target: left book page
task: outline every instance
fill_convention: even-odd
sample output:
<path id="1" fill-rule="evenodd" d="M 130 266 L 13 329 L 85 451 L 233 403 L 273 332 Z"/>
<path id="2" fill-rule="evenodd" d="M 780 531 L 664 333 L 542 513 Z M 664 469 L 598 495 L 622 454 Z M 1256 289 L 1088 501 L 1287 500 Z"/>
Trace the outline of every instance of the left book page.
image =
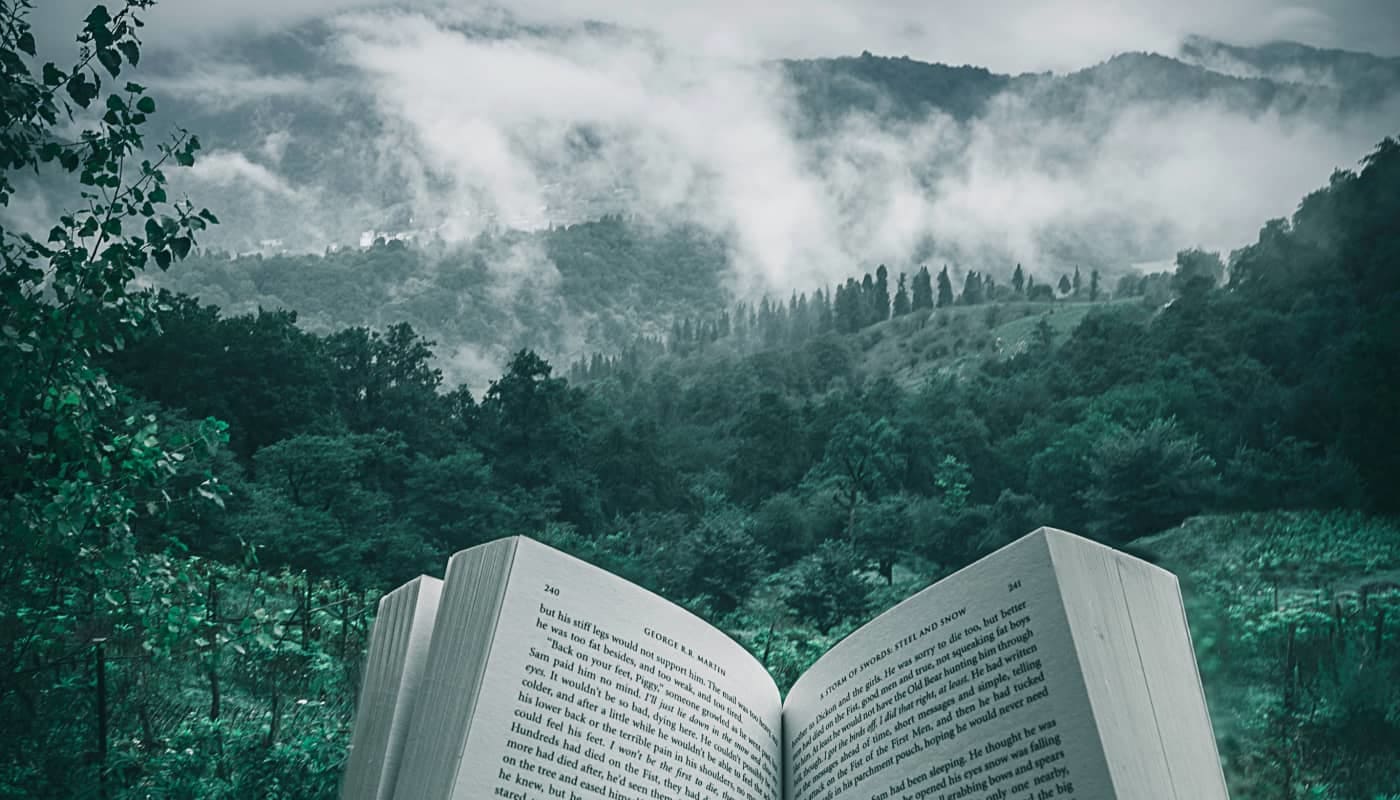
<path id="1" fill-rule="evenodd" d="M 685 610 L 618 577 L 522 536 L 488 545 L 490 557 L 483 560 L 478 547 L 455 555 L 448 567 L 427 663 L 393 796 L 399 800 L 461 800 L 496 797 L 512 800 L 780 800 L 781 703 L 776 687 L 762 666 L 736 642 Z"/>
<path id="2" fill-rule="evenodd" d="M 392 797 L 399 763 L 413 708 L 413 700 L 421 682 L 442 585 L 441 580 L 421 575 L 381 598 L 372 631 L 368 658 L 357 705 L 356 722 L 341 795 L 342 800 L 387 800 Z"/>

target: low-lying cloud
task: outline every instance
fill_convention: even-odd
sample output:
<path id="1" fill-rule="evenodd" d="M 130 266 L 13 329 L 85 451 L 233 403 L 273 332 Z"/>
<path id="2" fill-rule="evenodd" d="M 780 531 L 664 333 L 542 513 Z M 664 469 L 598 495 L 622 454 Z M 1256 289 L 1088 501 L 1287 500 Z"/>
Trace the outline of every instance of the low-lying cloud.
<path id="1" fill-rule="evenodd" d="M 1193 31 L 1246 42 L 1277 36 L 1386 51 L 1365 36 L 1397 30 L 1393 11 L 1366 0 L 1342 3 L 1192 2 L 1168 7 L 1135 0 L 1104 12 L 1076 3 L 1029 4 L 1002 0 L 941 10 L 908 0 L 870 4 L 828 0 L 798 5 L 729 2 L 677 8 L 583 0 L 521 0 L 507 14 L 496 8 L 423 0 L 386 10 L 350 0 L 213 4 L 166 0 L 147 16 L 174 67 L 143 81 L 180 108 L 212 121 L 201 161 L 183 186 L 227 222 L 204 239 L 236 249 L 276 247 L 307 251 L 357 243 L 367 229 L 459 244 L 497 227 L 536 228 L 621 212 L 651 226 L 697 225 L 729 241 L 731 287 L 739 296 L 811 289 L 887 263 L 895 273 L 942 262 L 1003 277 L 1017 261 L 1044 277 L 1079 264 L 1112 272 L 1138 262 L 1162 262 L 1184 246 L 1230 249 L 1251 239 L 1264 220 L 1288 214 L 1337 167 L 1349 167 L 1400 124 L 1400 105 L 1343 115 L 1321 105 L 1300 111 L 1240 106 L 1226 100 L 1150 102 L 1100 93 L 1077 116 L 1046 111 L 1041 82 L 1020 81 L 969 122 L 939 112 L 898 120 L 852 112 L 814 136 L 803 130 L 797 95 L 773 57 L 847 54 L 864 48 L 934 61 L 982 64 L 996 72 L 1080 68 L 1127 49 L 1175 52 L 1184 34 Z M 313 13 L 321 18 L 305 44 L 312 72 L 238 60 L 237 36 L 304 23 Z M 523 291 L 542 299 L 557 289 L 557 270 L 541 246 L 522 246 L 489 274 L 502 301 Z M 445 341 L 459 370 L 475 371 L 500 353 Z M 587 320 L 570 320 L 567 339 L 582 349 L 588 342 Z M 58 0 L 40 12 L 49 21 L 76 0 Z"/>
<path id="2" fill-rule="evenodd" d="M 897 272 L 928 259 L 1001 272 L 1016 261 L 1051 271 L 1079 262 L 1111 270 L 1136 262 L 1169 259 L 1176 248 L 1199 245 L 1227 249 L 1247 241 L 1265 219 L 1287 214 L 1335 169 L 1352 165 L 1400 120 L 1396 107 L 1354 116 L 1235 107 L 1224 100 L 1149 104 L 1101 94 L 1078 116 L 1047 114 L 1031 88 L 1007 91 L 970 123 L 935 112 L 908 122 L 853 113 L 816 138 L 800 136 L 793 91 L 774 64 L 674 48 L 653 32 L 606 26 L 540 29 L 504 26 L 511 34 L 484 36 L 463 34 L 478 21 L 467 12 L 352 12 L 333 19 L 325 56 L 339 66 L 334 82 L 305 88 L 321 97 L 350 86 L 379 120 L 368 139 L 334 136 L 322 146 L 345 149 L 344 167 L 395 185 L 415 230 L 449 242 L 462 242 L 493 226 L 532 228 L 622 211 L 657 225 L 698 224 L 732 241 L 733 287 L 740 293 L 810 288 L 886 262 Z M 345 227 L 384 215 L 373 194 L 320 193 L 336 209 L 306 208 L 307 229 L 347 240 Z M 270 193 L 287 194 L 272 176 L 286 144 L 274 130 L 242 162 L 217 165 Z"/>

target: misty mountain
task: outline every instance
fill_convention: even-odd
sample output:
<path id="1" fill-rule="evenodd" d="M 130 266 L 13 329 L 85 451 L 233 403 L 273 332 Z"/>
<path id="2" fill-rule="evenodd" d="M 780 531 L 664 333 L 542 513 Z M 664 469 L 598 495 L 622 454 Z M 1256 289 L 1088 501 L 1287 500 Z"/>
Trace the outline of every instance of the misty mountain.
<path id="1" fill-rule="evenodd" d="M 534 229 L 598 218 L 609 213 L 638 214 L 662 223 L 700 223 L 720 236 L 792 238 L 793 231 L 772 228 L 730 195 L 772 192 L 760 205 L 823 202 L 829 209 L 793 211 L 836 231 L 809 252 L 784 259 L 739 241 L 750 261 L 741 282 L 783 290 L 837 275 L 854 259 L 982 258 L 1037 258 L 1045 237 L 1088 241 L 1058 223 L 1113 230 L 1123 222 L 1094 215 L 1078 220 L 1011 219 L 1018 232 L 971 230 L 937 213 L 936 205 L 967 206 L 959 190 L 979 192 L 987 185 L 968 166 L 986 164 L 1024 184 L 1106 158 L 1095 148 L 1114 135 L 1136 137 L 1145 116 L 1155 124 L 1250 128 L 1230 135 L 1275 135 L 1324 164 L 1288 192 L 1295 195 L 1339 166 L 1333 152 L 1352 157 L 1394 127 L 1397 59 L 1279 44 L 1248 49 L 1192 38 L 1179 57 L 1131 52 L 1069 74 L 1000 74 L 988 66 L 955 66 L 871 55 L 771 62 L 754 67 L 678 61 L 644 35 L 602 25 L 571 28 L 530 28 L 499 17 L 461 19 L 385 11 L 307 23 L 286 31 L 219 41 L 197 51 L 154 52 L 145 78 L 163 99 L 160 117 L 199 133 L 208 153 L 189 190 L 232 223 L 210 235 L 208 244 L 236 251 L 319 251 L 332 244 L 358 244 L 363 232 L 405 233 L 460 241 L 492 228 Z M 1091 250 L 1045 254 L 1068 263 L 1095 261 L 1105 266 L 1166 259 L 1184 242 L 1218 244 L 1219 230 L 1187 230 L 1170 242 L 1151 230 L 1171 215 L 1151 207 L 1133 221 L 1140 242 L 1113 237 Z M 883 233 L 867 188 L 852 184 L 871 163 L 878 171 L 910 176 L 901 202 L 921 217 Z M 433 49 L 441 65 L 402 70 L 390 63 L 400 48 Z M 732 137 L 723 154 L 691 139 L 710 126 Z M 576 88 L 539 79 L 556 69 L 578 77 Z M 1123 166 L 1181 154 L 1126 152 Z M 1241 237 L 1266 214 L 1254 213 L 1233 222 Z M 794 257 L 807 261 L 805 281 L 773 273 L 795 269 Z M 790 174 L 752 177 L 762 185 L 743 186 L 752 169 L 780 169 Z M 1340 146 L 1321 154 L 1310 138 L 1326 135 Z M 1304 71 L 1327 79 L 1294 81 Z"/>
<path id="2" fill-rule="evenodd" d="M 890 121 L 918 121 L 933 112 L 945 113 L 964 121 L 980 116 L 991 99 L 1010 85 L 1013 79 L 981 67 L 927 63 L 903 57 L 898 58 L 878 57 L 866 51 L 858 57 L 793 60 L 779 62 L 785 78 L 791 84 L 803 122 L 814 131 L 819 131 L 853 113 L 868 113 Z"/>
<path id="3" fill-rule="evenodd" d="M 438 342 L 453 379 L 479 381 L 518 345 L 564 360 L 667 330 L 675 317 L 767 294 L 783 298 L 886 265 L 895 274 L 946 262 L 957 281 L 971 269 L 1005 276 L 1017 262 L 1043 274 L 1098 269 L 1108 281 L 1196 245 L 1227 252 L 1335 169 L 1349 165 L 1400 121 L 1395 59 L 1288 44 L 1241 48 L 1194 37 L 1176 56 L 1128 52 L 1073 72 L 1020 74 L 873 55 L 744 63 L 671 52 L 647 34 L 609 25 L 525 26 L 502 14 L 451 15 L 384 10 L 348 13 L 278 31 L 203 41 L 198 48 L 152 48 L 138 76 L 158 97 L 158 118 L 196 132 L 205 149 L 177 187 L 225 220 L 201 239 L 204 255 L 157 281 L 237 313 L 267 306 L 295 309 L 312 329 L 409 321 Z M 46 206 L 10 210 L 22 219 L 48 220 L 67 197 L 53 192 Z"/>
<path id="4" fill-rule="evenodd" d="M 1319 83 L 1302 84 L 1254 75 L 1247 76 L 1215 71 L 1195 63 L 1153 53 L 1124 53 L 1096 65 L 1064 75 L 1050 73 L 1005 75 L 980 67 L 923 63 L 906 57 L 879 57 L 865 51 L 862 56 L 782 62 L 787 80 L 793 85 L 803 121 L 816 129 L 852 114 L 869 113 L 887 122 L 917 121 L 933 113 L 947 114 L 962 122 L 984 116 L 993 100 L 1006 91 L 1033 96 L 1035 110 L 1047 118 L 1073 118 L 1101 105 L 1105 97 L 1120 103 L 1177 104 L 1215 102 L 1240 113 L 1257 114 L 1269 111 L 1288 115 L 1308 110 L 1337 110 L 1347 96 L 1335 85 Z M 1375 107 L 1396 93 L 1394 81 L 1387 91 L 1372 90 L 1368 107 Z M 1257 53 L 1255 48 L 1233 48 L 1243 53 Z M 1323 52 L 1297 45 L 1310 53 Z"/>
<path id="5" fill-rule="evenodd" d="M 1183 43 L 1178 54 L 1183 61 L 1222 73 L 1244 77 L 1257 77 L 1307 86 L 1332 88 L 1337 91 L 1346 108 L 1365 108 L 1380 105 L 1393 97 L 1400 82 L 1400 58 L 1334 49 L 1322 49 L 1295 42 L 1273 42 L 1254 47 L 1242 47 L 1193 35 Z"/>

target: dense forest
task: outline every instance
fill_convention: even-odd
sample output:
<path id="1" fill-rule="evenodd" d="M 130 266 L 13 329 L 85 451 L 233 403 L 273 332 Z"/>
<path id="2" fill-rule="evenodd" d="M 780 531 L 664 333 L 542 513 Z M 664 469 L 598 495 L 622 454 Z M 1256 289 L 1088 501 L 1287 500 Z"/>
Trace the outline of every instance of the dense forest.
<path id="1" fill-rule="evenodd" d="M 135 29 L 145 0 L 91 12 L 80 35 L 88 53 L 75 66 L 37 65 L 22 3 L 0 0 L 0 59 L 8 94 L 0 119 L 0 203 L 24 191 L 23 170 L 66 174 L 88 194 L 84 208 L 56 219 L 46 239 L 4 230 L 0 317 L 0 638 L 0 798 L 307 798 L 336 796 L 373 604 L 379 593 L 420 572 L 439 572 L 452 551 L 524 532 L 662 593 L 718 625 L 758 656 L 783 688 L 839 638 L 902 598 L 1041 524 L 1067 528 L 1156 561 L 1180 574 L 1227 776 L 1236 798 L 1378 799 L 1400 792 L 1400 421 L 1400 143 L 1387 139 L 1229 257 L 1187 248 L 1170 273 L 1105 282 L 1093 269 L 1046 276 L 1016 264 L 950 272 L 914 264 L 739 307 L 676 302 L 668 326 L 619 350 L 556 366 L 521 348 L 483 392 L 447 384 L 417 319 L 333 330 L 309 329 L 288 309 L 226 315 L 206 299 L 143 287 L 142 274 L 181 268 L 217 215 L 166 196 L 166 174 L 198 159 L 197 136 L 143 140 L 156 101 L 118 76 L 141 57 Z M 389 243 L 326 261 L 327 302 L 373 303 L 374 282 L 354 287 L 328 270 L 360 270 L 396 246 Z M 649 292 L 603 254 L 582 286 Z M 478 326 L 487 309 L 446 309 L 441 324 Z M 615 219 L 556 236 L 611 237 Z M 77 139 L 61 133 L 70 115 L 87 126 Z"/>

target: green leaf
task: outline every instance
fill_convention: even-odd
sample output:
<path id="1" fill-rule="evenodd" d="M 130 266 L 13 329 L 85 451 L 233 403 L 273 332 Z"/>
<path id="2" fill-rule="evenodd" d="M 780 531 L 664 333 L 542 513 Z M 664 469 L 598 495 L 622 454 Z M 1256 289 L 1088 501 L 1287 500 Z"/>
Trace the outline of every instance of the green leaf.
<path id="1" fill-rule="evenodd" d="M 156 106 L 155 102 L 152 98 L 143 96 L 138 101 L 136 106 L 137 110 L 144 114 L 150 114 L 155 112 Z"/>
<path id="2" fill-rule="evenodd" d="M 98 27 L 104 26 L 111 22 L 111 16 L 105 5 L 100 4 L 95 6 L 85 19 L 88 30 Z"/>
<path id="3" fill-rule="evenodd" d="M 182 236 L 174 238 L 171 242 L 171 247 L 177 258 L 184 259 L 189 254 L 192 244 L 192 240 L 188 237 Z"/>
<path id="4" fill-rule="evenodd" d="M 107 108 L 114 111 L 123 111 L 127 109 L 127 103 L 117 94 L 113 93 L 108 96 L 106 103 Z"/>
<path id="5" fill-rule="evenodd" d="M 83 73 L 79 72 L 69 77 L 66 88 L 69 95 L 81 108 L 87 108 L 99 92 L 99 84 L 89 79 Z"/>
<path id="6" fill-rule="evenodd" d="M 167 202 L 167 196 L 163 187 L 156 187 L 149 192 L 148 199 L 153 203 L 163 203 Z"/>
<path id="7" fill-rule="evenodd" d="M 134 67 L 139 63 L 140 55 L 139 47 L 134 41 L 128 40 L 120 41 L 117 46 L 130 64 Z"/>
<path id="8" fill-rule="evenodd" d="M 42 75 L 42 79 L 45 86 L 50 87 L 54 87 L 63 83 L 67 76 L 50 61 L 43 66 Z"/>
<path id="9" fill-rule="evenodd" d="M 159 250 L 154 252 L 154 256 L 158 266 L 162 270 L 168 270 L 172 262 L 171 253 L 167 250 Z"/>
<path id="10" fill-rule="evenodd" d="M 25 31 L 18 37 L 15 47 L 31 56 L 36 55 L 36 46 L 34 37 L 29 31 Z"/>
<path id="11" fill-rule="evenodd" d="M 121 56 L 116 50 L 108 48 L 97 51 L 97 57 L 99 61 L 114 78 L 120 73 L 121 65 Z"/>

